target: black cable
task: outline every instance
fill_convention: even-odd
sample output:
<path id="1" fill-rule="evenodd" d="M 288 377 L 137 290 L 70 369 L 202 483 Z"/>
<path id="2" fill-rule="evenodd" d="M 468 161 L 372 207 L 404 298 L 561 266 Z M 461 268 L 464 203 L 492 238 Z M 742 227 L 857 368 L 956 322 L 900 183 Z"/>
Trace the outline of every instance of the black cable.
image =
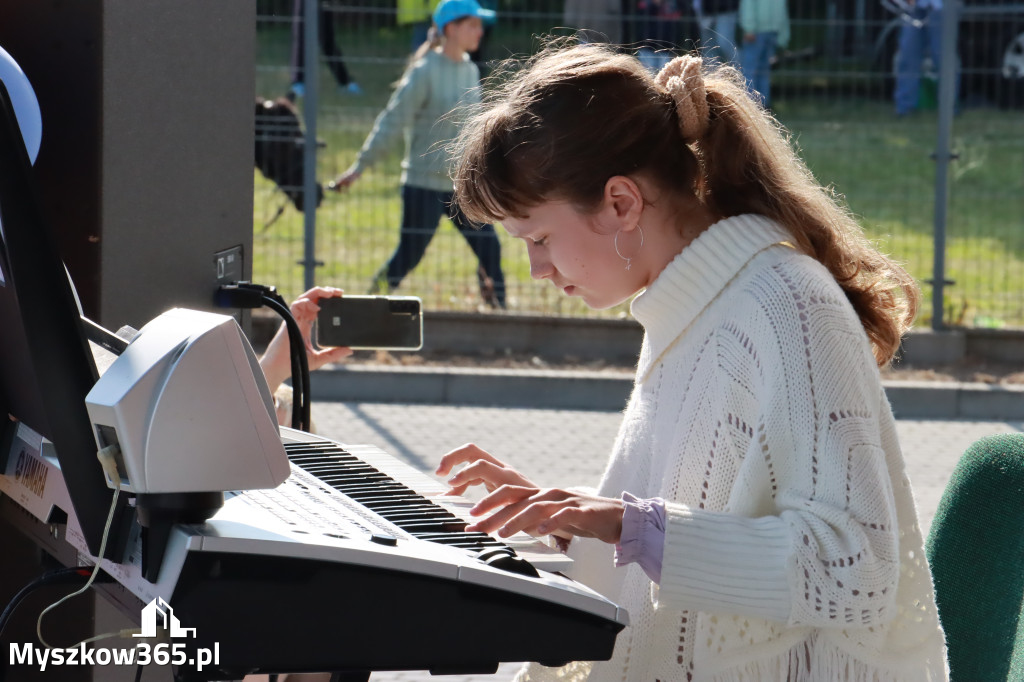
<path id="1" fill-rule="evenodd" d="M 277 309 L 284 319 L 289 333 L 290 358 L 292 363 L 293 389 L 293 424 L 298 423 L 294 428 L 308 432 L 311 428 L 311 382 L 308 363 L 308 357 L 304 339 L 296 321 L 292 315 L 288 305 L 274 288 L 268 295 L 277 305 Z M 301 408 L 296 411 L 294 406 L 297 401 Z M 296 414 L 300 415 L 300 421 L 295 419 Z M 298 382 L 296 387 L 296 377 Z"/>
<path id="2" fill-rule="evenodd" d="M 215 302 L 222 307 L 237 308 L 257 308 L 265 305 L 279 314 L 285 322 L 289 340 L 289 352 L 291 367 L 293 394 L 292 427 L 307 432 L 310 428 L 310 384 L 308 362 L 305 345 L 301 332 L 287 304 L 274 287 L 244 282 L 229 285 L 221 285 L 215 295 Z"/>
<path id="3" fill-rule="evenodd" d="M 11 600 L 0 615 L 0 633 L 2 633 L 17 607 L 33 591 L 43 586 L 55 584 L 74 584 L 86 582 L 91 574 L 91 567 L 77 567 L 55 569 L 38 576 L 20 590 Z"/>
<path id="4" fill-rule="evenodd" d="M 20 590 L 11 600 L 0 615 L 0 634 L 1 634 L 18 606 L 33 591 L 44 586 L 58 584 L 75 584 L 87 582 L 91 574 L 92 567 L 76 567 L 55 569 L 38 576 Z"/>
<path id="5" fill-rule="evenodd" d="M 294 428 L 304 431 L 310 430 L 310 400 L 308 359 L 303 338 L 297 323 L 292 315 L 288 306 L 275 290 L 270 294 L 264 294 L 263 299 L 265 304 L 279 314 L 284 319 L 289 338 L 292 368 L 293 404 L 292 424 Z"/>
<path id="6" fill-rule="evenodd" d="M 293 394 L 291 427 L 302 430 L 302 379 L 300 366 L 296 351 L 297 345 L 302 345 L 301 333 L 297 342 L 292 326 L 288 322 L 288 318 L 282 314 L 282 304 L 274 298 L 261 298 L 262 303 L 282 315 L 286 328 L 289 345 L 290 375 L 292 380 Z"/>

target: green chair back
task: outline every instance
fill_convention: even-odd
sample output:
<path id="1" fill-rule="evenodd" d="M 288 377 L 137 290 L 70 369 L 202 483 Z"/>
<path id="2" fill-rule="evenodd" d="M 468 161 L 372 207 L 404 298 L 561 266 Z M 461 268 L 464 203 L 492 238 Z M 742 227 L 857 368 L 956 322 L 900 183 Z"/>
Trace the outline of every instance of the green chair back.
<path id="1" fill-rule="evenodd" d="M 938 612 L 947 638 L 951 682 L 985 682 L 1024 681 L 1024 518 L 1024 434 L 1007 434 L 984 438 L 972 445 L 961 458 L 945 490 L 929 533 L 926 550 L 933 574 Z"/>

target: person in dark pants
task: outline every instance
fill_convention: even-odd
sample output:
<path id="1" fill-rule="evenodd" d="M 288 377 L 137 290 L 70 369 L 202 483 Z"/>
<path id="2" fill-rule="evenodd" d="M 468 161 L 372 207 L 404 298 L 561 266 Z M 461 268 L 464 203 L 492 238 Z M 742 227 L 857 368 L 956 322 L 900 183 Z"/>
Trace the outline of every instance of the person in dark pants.
<path id="1" fill-rule="evenodd" d="M 709 61 L 717 61 L 721 63 L 736 63 L 738 59 L 736 45 L 736 30 L 739 12 L 740 0 L 694 0 L 693 6 L 699 21 L 701 46 L 704 58 Z"/>
<path id="2" fill-rule="evenodd" d="M 385 155 L 394 139 L 404 136 L 407 150 L 402 161 L 402 217 L 399 243 L 389 260 L 374 277 L 371 292 L 387 292 L 397 288 L 406 275 L 419 263 L 438 228 L 440 217 L 448 215 L 480 261 L 477 273 L 483 302 L 494 308 L 506 308 L 504 276 L 500 264 L 500 243 L 492 225 L 471 222 L 451 203 L 453 186 L 445 146 L 458 135 L 467 108 L 480 102 L 478 66 L 469 58 L 469 53 L 478 48 L 483 31 L 483 21 L 493 19 L 494 12 L 481 7 L 476 0 L 443 0 L 434 12 L 431 36 L 411 58 L 410 64 L 384 110 L 378 117 L 353 165 L 328 186 L 338 192 L 356 182 L 365 170 Z"/>
<path id="3" fill-rule="evenodd" d="M 894 103 L 897 116 L 907 116 L 917 109 L 921 83 L 923 58 L 929 56 L 935 73 L 940 73 L 942 56 L 942 21 L 943 11 L 942 0 L 907 0 L 899 34 L 899 47 L 896 63 L 896 80 L 894 92 Z"/>
<path id="4" fill-rule="evenodd" d="M 739 26 L 744 39 L 739 51 L 740 67 L 747 81 L 749 92 L 768 110 L 771 106 L 771 62 L 778 48 L 784 47 L 789 43 L 790 27 L 786 0 L 741 0 L 739 8 Z"/>
<path id="5" fill-rule="evenodd" d="M 326 12 L 322 3 L 318 2 L 318 29 L 320 45 L 328 66 L 338 86 L 339 91 L 362 95 L 362 89 L 349 73 L 342 57 L 342 52 L 336 41 L 333 18 L 330 13 Z M 292 30 L 291 79 L 289 98 L 302 97 L 305 91 L 305 59 L 304 0 L 294 0 Z"/>
<path id="6" fill-rule="evenodd" d="M 419 264 L 430 242 L 436 233 L 440 218 L 447 215 L 465 239 L 479 261 L 478 276 L 483 301 L 492 307 L 505 308 L 504 280 L 500 263 L 500 246 L 493 225 L 471 222 L 452 201 L 452 192 L 433 190 L 406 184 L 401 189 L 402 200 L 401 239 L 392 256 L 378 275 L 374 285 L 377 290 L 391 290 L 397 288 L 406 275 Z"/>

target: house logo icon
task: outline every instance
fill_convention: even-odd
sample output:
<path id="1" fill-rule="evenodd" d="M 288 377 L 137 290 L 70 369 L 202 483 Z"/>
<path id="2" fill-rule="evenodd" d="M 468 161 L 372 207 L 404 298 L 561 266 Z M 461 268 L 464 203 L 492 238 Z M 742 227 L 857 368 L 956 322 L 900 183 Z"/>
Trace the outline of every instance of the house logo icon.
<path id="1" fill-rule="evenodd" d="M 157 637 L 158 619 L 163 630 L 167 630 L 171 638 L 180 637 L 196 637 L 196 628 L 182 628 L 177 617 L 174 616 L 173 609 L 163 598 L 157 597 L 147 604 L 141 611 L 141 618 L 142 632 L 132 636 L 150 638 Z"/>

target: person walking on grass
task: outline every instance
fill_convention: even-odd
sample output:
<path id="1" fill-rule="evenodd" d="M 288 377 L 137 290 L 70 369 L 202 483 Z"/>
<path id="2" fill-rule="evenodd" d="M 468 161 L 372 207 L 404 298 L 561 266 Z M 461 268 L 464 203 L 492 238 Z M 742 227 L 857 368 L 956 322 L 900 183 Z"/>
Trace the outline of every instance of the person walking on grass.
<path id="1" fill-rule="evenodd" d="M 618 637 L 610 661 L 572 663 L 559 670 L 529 663 L 517 680 L 574 680 L 932 682 L 947 680 L 945 646 L 911 489 L 878 368 L 892 359 L 916 311 L 919 292 L 912 277 L 873 246 L 845 207 L 815 181 L 776 120 L 755 102 L 735 68 L 706 65 L 692 55 L 675 58 L 655 78 L 636 58 L 596 45 L 563 48 L 555 45 L 520 69 L 466 127 L 455 177 L 456 201 L 473 219 L 500 221 L 510 235 L 525 242 L 532 275 L 599 310 L 631 299 L 631 312 L 645 330 L 634 387 L 598 490 L 544 488 L 473 444 L 445 454 L 437 470 L 456 494 L 482 484 L 488 492 L 469 513 L 479 518 L 466 529 L 507 537 L 518 531 L 550 537 L 574 559 L 571 575 L 626 609 L 631 623 Z"/>
<path id="2" fill-rule="evenodd" d="M 505 283 L 500 261 L 500 245 L 492 224 L 471 222 L 452 202 L 453 188 L 446 149 L 447 144 L 457 136 L 467 107 L 480 103 L 479 71 L 468 55 L 478 47 L 483 31 L 483 20 L 493 18 L 495 12 L 481 8 L 476 0 L 443 0 L 434 11 L 431 36 L 416 52 L 386 107 L 379 115 L 354 164 L 328 186 L 337 191 L 351 186 L 363 172 L 383 156 L 394 139 L 404 133 L 406 146 L 401 179 L 402 213 L 399 242 L 391 257 L 375 276 L 371 292 L 395 290 L 404 278 L 421 260 L 438 227 L 440 217 L 448 215 L 478 258 L 478 278 L 484 303 L 495 308 L 506 308 Z"/>
<path id="3" fill-rule="evenodd" d="M 344 62 L 342 51 L 337 42 L 334 23 L 334 14 L 325 7 L 320 0 L 309 0 L 317 2 L 319 42 L 328 67 L 336 83 L 338 92 L 361 96 L 363 90 L 351 76 Z M 291 68 L 291 83 L 286 97 L 292 101 L 305 96 L 305 57 L 304 0 L 293 0 Z"/>
<path id="4" fill-rule="evenodd" d="M 934 74 L 941 73 L 943 8 L 942 0 L 905 0 L 900 6 L 902 11 L 895 68 L 896 76 L 893 96 L 896 116 L 905 117 L 917 110 L 925 55 L 930 58 Z M 959 95 L 959 84 L 954 99 Z"/>
<path id="5" fill-rule="evenodd" d="M 693 6 L 699 22 L 702 55 L 705 60 L 736 63 L 737 59 L 736 40 L 736 31 L 740 0 L 693 0 Z"/>
<path id="6" fill-rule="evenodd" d="M 739 7 L 739 23 L 742 41 L 739 51 L 740 67 L 746 78 L 748 88 L 753 96 L 760 99 L 761 104 L 768 110 L 772 105 L 771 88 L 771 74 L 772 62 L 778 48 L 782 48 L 788 45 L 790 34 L 790 25 L 786 0 L 741 0 Z"/>

